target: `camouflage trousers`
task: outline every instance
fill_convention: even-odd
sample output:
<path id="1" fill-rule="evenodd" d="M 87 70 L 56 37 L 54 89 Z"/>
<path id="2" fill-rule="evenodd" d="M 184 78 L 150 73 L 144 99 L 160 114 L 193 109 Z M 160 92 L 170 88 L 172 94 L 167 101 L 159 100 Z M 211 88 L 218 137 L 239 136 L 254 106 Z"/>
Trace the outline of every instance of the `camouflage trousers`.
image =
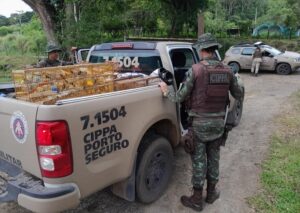
<path id="1" fill-rule="evenodd" d="M 200 141 L 196 134 L 194 135 L 195 151 L 193 155 L 191 155 L 193 172 L 192 179 L 192 183 L 193 187 L 199 188 L 203 188 L 205 180 L 206 178 L 210 183 L 215 184 L 218 182 L 219 178 L 219 171 L 220 149 L 220 144 L 219 139 L 207 142 Z"/>

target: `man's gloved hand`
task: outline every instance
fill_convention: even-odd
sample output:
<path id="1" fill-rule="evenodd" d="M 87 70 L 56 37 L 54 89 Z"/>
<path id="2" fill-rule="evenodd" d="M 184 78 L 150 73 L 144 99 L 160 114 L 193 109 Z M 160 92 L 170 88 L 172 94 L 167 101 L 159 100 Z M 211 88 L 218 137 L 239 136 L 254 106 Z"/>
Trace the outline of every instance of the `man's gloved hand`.
<path id="1" fill-rule="evenodd" d="M 193 138 L 193 133 L 191 129 L 189 129 L 188 133 L 184 136 L 181 139 L 181 143 L 183 146 L 186 153 L 190 154 L 194 154 L 195 150 L 195 146 Z"/>

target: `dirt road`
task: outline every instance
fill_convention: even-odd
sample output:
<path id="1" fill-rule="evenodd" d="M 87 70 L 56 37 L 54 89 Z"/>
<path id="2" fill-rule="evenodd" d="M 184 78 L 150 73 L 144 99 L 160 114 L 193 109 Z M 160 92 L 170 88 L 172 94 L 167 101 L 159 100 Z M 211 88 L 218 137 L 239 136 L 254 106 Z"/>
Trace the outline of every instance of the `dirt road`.
<path id="1" fill-rule="evenodd" d="M 273 118 L 280 113 L 289 95 L 300 89 L 300 71 L 288 76 L 282 76 L 271 73 L 263 73 L 258 77 L 252 77 L 249 73 L 245 72 L 240 74 L 244 82 L 246 91 L 243 115 L 240 125 L 231 132 L 226 145 L 221 152 L 221 166 L 219 186 L 221 190 L 221 198 L 212 205 L 205 205 L 203 212 L 217 213 L 246 212 L 255 212 L 246 204 L 246 198 L 255 194 L 259 186 L 259 179 L 260 165 L 266 153 L 268 147 L 270 135 L 275 128 L 272 122 Z M 181 195 L 190 193 L 191 185 L 190 186 L 191 169 L 190 158 L 181 148 L 175 149 L 174 174 L 168 188 L 167 192 L 157 201 L 149 205 L 144 205 L 137 203 L 130 203 L 118 198 L 111 194 L 108 190 L 104 190 L 83 200 L 78 208 L 66 212 L 66 213 L 97 212 L 167 212 L 193 212 L 182 206 L 179 201 Z M 20 207 L 15 203 L 2 203 L 0 206 L 0 212 L 6 213 L 29 212 Z"/>

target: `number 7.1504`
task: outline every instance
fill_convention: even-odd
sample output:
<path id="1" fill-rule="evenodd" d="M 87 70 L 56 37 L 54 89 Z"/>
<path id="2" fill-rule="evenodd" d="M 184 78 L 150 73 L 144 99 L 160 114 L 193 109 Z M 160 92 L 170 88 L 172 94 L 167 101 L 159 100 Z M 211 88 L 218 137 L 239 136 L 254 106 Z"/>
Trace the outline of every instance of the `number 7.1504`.
<path id="1" fill-rule="evenodd" d="M 125 117 L 127 113 L 125 109 L 125 106 L 121 106 L 119 109 L 115 108 L 113 108 L 109 110 L 105 110 L 101 112 L 96 113 L 94 116 L 94 118 L 96 125 L 100 125 L 108 122 L 111 121 L 117 120 L 120 117 Z M 83 126 L 83 130 L 87 129 L 89 126 L 92 127 L 94 126 L 94 123 L 90 123 L 90 115 L 85 115 L 80 118 L 82 122 Z"/>

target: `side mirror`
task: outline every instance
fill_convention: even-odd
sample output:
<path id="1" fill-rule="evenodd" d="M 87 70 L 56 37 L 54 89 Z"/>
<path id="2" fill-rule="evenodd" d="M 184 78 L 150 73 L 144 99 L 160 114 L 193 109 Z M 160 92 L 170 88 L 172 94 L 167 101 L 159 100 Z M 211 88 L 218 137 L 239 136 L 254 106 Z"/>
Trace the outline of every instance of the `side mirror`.
<path id="1" fill-rule="evenodd" d="M 173 83 L 173 74 L 169 71 L 164 68 L 159 68 L 158 73 L 159 77 L 168 85 L 172 85 Z"/>

